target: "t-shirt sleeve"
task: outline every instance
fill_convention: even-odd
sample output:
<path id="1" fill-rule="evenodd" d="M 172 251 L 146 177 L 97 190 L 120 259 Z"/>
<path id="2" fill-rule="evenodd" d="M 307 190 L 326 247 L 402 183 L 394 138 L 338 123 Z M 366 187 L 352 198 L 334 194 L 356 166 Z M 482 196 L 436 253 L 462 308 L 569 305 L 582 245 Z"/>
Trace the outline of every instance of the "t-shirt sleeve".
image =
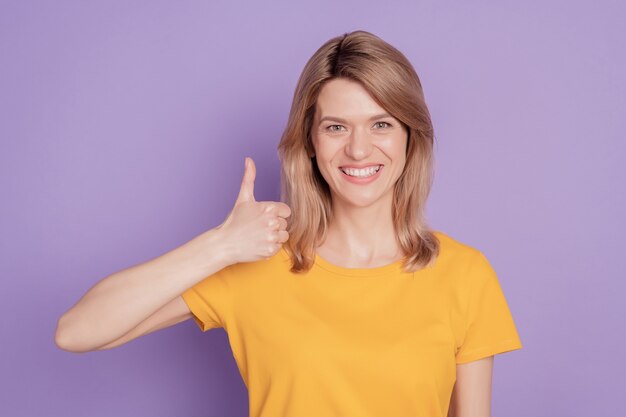
<path id="1" fill-rule="evenodd" d="M 463 339 L 456 353 L 456 364 L 469 362 L 493 355 L 523 348 L 512 316 L 495 271 L 482 253 L 478 252 L 474 258 L 468 272 L 469 284 L 469 296 L 465 318 L 465 330 Z"/>
<path id="2" fill-rule="evenodd" d="M 211 329 L 220 327 L 225 328 L 231 305 L 231 295 L 229 289 L 228 283 L 225 279 L 228 267 L 209 276 L 188 289 L 181 295 L 193 315 L 194 320 L 203 332 Z"/>

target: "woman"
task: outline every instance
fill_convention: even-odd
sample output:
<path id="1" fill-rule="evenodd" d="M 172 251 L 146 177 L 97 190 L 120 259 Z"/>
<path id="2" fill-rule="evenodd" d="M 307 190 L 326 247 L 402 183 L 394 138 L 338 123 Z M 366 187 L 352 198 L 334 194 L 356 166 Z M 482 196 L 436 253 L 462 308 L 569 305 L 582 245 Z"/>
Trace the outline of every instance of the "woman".
<path id="1" fill-rule="evenodd" d="M 489 416 L 493 355 L 523 347 L 494 270 L 480 251 L 426 226 L 422 215 L 432 180 L 433 130 L 418 76 L 407 59 L 395 48 L 369 32 L 357 31 L 327 41 L 307 62 L 296 89 L 288 123 L 278 148 L 282 169 L 282 202 L 257 202 L 254 197 L 255 166 L 248 157 L 236 205 L 223 223 L 179 247 L 150 261 L 115 273 L 98 283 L 58 321 L 56 341 L 60 348 L 76 352 L 113 348 L 153 331 L 193 318 L 203 331 L 222 326 L 227 331 L 233 354 L 249 393 L 251 416 Z"/>

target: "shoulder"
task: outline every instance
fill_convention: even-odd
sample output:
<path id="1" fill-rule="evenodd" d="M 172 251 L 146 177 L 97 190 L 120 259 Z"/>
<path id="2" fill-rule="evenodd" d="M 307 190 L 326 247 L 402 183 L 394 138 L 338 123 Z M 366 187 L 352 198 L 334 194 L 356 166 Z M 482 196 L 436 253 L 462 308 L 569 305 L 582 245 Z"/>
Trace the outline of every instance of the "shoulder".
<path id="1" fill-rule="evenodd" d="M 235 263 L 228 266 L 223 269 L 216 274 L 228 285 L 250 285 L 254 283 L 260 284 L 269 281 L 275 281 L 285 274 L 289 272 L 290 264 L 289 256 L 285 253 L 283 249 L 281 249 L 268 259 L 261 259 L 256 261 Z"/>
<path id="2" fill-rule="evenodd" d="M 458 239 L 443 231 L 436 230 L 432 231 L 439 241 L 440 247 L 439 258 L 437 263 L 447 268 L 466 268 L 470 266 L 472 262 L 481 257 L 482 253 L 478 248 Z"/>
<path id="3" fill-rule="evenodd" d="M 468 291 L 472 288 L 482 288 L 488 284 L 495 285 L 498 280 L 497 275 L 491 263 L 480 249 L 467 243 L 452 237 L 448 234 L 438 231 L 435 233 L 440 242 L 440 258 L 438 261 L 439 271 L 441 275 L 445 275 L 456 288 L 464 291 Z"/>

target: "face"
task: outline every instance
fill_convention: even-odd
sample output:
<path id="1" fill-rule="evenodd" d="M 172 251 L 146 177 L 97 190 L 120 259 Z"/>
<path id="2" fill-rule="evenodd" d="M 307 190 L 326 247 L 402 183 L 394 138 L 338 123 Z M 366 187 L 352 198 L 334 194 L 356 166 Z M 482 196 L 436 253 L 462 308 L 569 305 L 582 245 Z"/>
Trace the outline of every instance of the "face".
<path id="1" fill-rule="evenodd" d="M 402 173 L 406 162 L 407 131 L 399 121 L 387 113 L 358 82 L 341 78 L 335 78 L 325 83 L 318 96 L 312 130 L 312 140 L 318 168 L 329 186 L 334 204 L 340 202 L 354 206 L 365 207 L 381 202 L 389 203 L 393 197 L 393 186 Z"/>

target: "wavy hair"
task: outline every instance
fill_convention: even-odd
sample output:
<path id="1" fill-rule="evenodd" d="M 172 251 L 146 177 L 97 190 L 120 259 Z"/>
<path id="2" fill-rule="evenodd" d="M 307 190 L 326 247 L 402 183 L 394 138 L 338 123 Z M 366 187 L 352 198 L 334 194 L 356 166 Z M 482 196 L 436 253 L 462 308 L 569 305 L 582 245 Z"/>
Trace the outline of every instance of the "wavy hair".
<path id="1" fill-rule="evenodd" d="M 315 248 L 325 240 L 328 227 L 332 219 L 332 201 L 329 187 L 310 155 L 314 154 L 311 132 L 317 98 L 322 87 L 329 80 L 340 77 L 359 82 L 384 109 L 403 124 L 408 133 L 406 163 L 403 172 L 394 186 L 392 213 L 398 243 L 404 255 L 402 268 L 407 272 L 414 272 L 434 262 L 439 254 L 439 241 L 424 219 L 425 204 L 432 185 L 434 162 L 433 155 L 434 131 L 419 77 L 406 57 L 397 49 L 373 34 L 362 30 L 357 30 L 331 39 L 322 45 L 306 63 L 295 90 L 287 124 L 278 146 L 278 153 L 281 164 L 281 200 L 290 206 L 293 214 L 287 219 L 289 240 L 282 245 L 291 258 L 291 273 L 307 272 L 315 261 Z"/>

